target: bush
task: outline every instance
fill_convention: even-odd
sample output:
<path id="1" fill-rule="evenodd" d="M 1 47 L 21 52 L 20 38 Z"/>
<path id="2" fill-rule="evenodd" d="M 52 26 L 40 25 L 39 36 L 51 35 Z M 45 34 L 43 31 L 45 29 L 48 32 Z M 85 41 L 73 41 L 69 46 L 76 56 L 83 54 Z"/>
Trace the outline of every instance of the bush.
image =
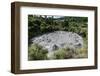
<path id="1" fill-rule="evenodd" d="M 65 47 L 67 48 L 61 48 L 57 50 L 51 51 L 53 52 L 48 53 L 48 50 L 43 48 L 43 47 L 37 44 L 33 44 L 29 46 L 28 51 L 29 52 L 28 55 L 28 59 L 31 60 L 43 60 L 56 59 L 64 59 L 77 58 L 87 58 L 88 54 L 87 51 L 87 47 L 79 48 Z"/>
<path id="2" fill-rule="evenodd" d="M 73 57 L 74 53 L 74 49 L 70 48 L 63 48 L 59 49 L 48 54 L 48 58 L 51 59 L 68 59 Z"/>
<path id="3" fill-rule="evenodd" d="M 87 48 L 79 48 L 81 49 L 77 49 L 77 53 L 75 57 L 73 58 L 87 58 L 88 56 Z"/>
<path id="4" fill-rule="evenodd" d="M 48 53 L 47 49 L 43 49 L 43 47 L 37 44 L 33 44 L 29 46 L 31 47 L 28 48 L 28 53 L 29 51 L 28 55 L 28 59 L 31 60 L 46 60 L 47 58 L 47 53 Z"/>
<path id="5" fill-rule="evenodd" d="M 48 59 L 64 59 L 77 58 L 87 58 L 88 54 L 87 52 L 87 48 L 85 47 L 81 48 L 77 48 L 67 47 L 66 48 L 62 48 L 54 51 L 48 54 Z"/>
<path id="6" fill-rule="evenodd" d="M 28 15 L 28 38 L 29 40 L 34 37 L 39 35 L 43 35 L 42 34 L 51 32 L 60 30 L 65 31 L 74 32 L 81 35 L 82 37 L 86 37 L 87 33 L 88 23 L 87 25 L 88 21 L 88 18 L 86 17 L 75 17 L 67 16 L 63 16 L 59 18 L 59 15 L 58 18 L 54 18 L 57 16 L 53 16 L 49 17 L 51 16 L 48 17 L 47 15 Z"/>

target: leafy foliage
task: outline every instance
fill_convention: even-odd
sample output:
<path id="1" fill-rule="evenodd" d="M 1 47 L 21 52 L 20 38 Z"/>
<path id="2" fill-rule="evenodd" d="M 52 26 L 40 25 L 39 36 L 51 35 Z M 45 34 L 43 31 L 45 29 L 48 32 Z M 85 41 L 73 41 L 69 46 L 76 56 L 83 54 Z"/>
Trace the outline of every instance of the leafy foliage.
<path id="1" fill-rule="evenodd" d="M 48 55 L 48 59 L 65 59 L 72 58 L 75 52 L 74 53 L 74 49 L 67 47 L 65 48 L 61 48 L 52 52 Z"/>
<path id="2" fill-rule="evenodd" d="M 33 44 L 29 47 L 28 56 L 29 60 L 43 60 L 47 59 L 47 55 L 45 55 L 49 52 L 45 49 L 43 49 L 43 47 L 37 44 Z"/>
<path id="3" fill-rule="evenodd" d="M 27 60 L 45 60 L 58 59 L 64 59 L 77 58 L 86 58 L 88 53 L 87 52 L 87 48 L 86 47 L 84 48 L 85 47 L 81 48 L 77 48 L 79 49 L 73 48 L 68 48 L 70 47 L 62 48 L 58 49 L 54 51 L 48 53 L 47 49 L 45 49 L 41 46 L 37 44 L 32 44 L 29 48 L 28 54 L 28 58 L 30 58 Z"/>
<path id="4" fill-rule="evenodd" d="M 63 16 L 59 17 L 58 15 L 58 17 L 54 16 L 40 15 L 28 15 L 28 36 L 29 40 L 33 37 L 44 34 L 45 33 L 51 32 L 59 30 L 64 31 L 69 31 L 74 32 L 84 37 L 87 37 L 87 26 L 88 18 L 86 17 L 75 17 Z"/>
<path id="5" fill-rule="evenodd" d="M 77 48 L 79 49 L 75 48 L 71 48 L 67 47 L 66 48 L 62 48 L 52 52 L 48 54 L 48 59 L 65 59 L 78 58 L 86 58 L 88 53 L 87 52 L 87 48 Z"/>

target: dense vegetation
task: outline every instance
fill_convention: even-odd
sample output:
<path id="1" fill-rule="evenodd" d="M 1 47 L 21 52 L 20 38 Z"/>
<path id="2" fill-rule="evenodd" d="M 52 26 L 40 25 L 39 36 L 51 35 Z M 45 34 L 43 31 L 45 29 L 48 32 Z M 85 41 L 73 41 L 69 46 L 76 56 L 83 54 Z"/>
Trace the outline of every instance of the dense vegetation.
<path id="1" fill-rule="evenodd" d="M 84 41 L 84 45 L 83 48 L 79 49 L 73 49 L 75 50 L 79 50 L 80 56 L 80 58 L 83 54 L 85 58 L 87 55 L 87 38 L 88 32 L 87 34 L 88 23 L 87 25 L 88 21 L 88 18 L 86 17 L 79 17 L 63 16 L 55 16 L 39 15 L 28 15 L 28 34 L 29 50 L 29 60 L 41 60 L 48 59 L 46 55 L 47 54 L 47 50 L 44 50 L 41 46 L 37 45 L 33 46 L 33 44 L 31 44 L 31 38 L 35 37 L 36 36 L 42 35 L 42 34 L 51 32 L 56 31 L 63 31 L 74 32 L 78 34 L 83 37 Z M 52 55 L 57 56 L 53 58 L 55 59 L 59 59 L 70 58 L 73 56 L 66 57 L 68 56 L 63 55 L 68 53 L 69 56 L 69 53 L 64 50 L 68 50 L 68 48 L 62 48 L 64 49 L 59 49 L 58 52 L 57 52 Z M 44 51 L 41 51 L 42 50 Z M 64 51 L 61 51 L 62 50 Z M 65 52 L 67 53 L 64 53 Z"/>
<path id="2" fill-rule="evenodd" d="M 57 30 L 68 31 L 74 32 L 83 36 L 84 37 L 86 37 L 87 33 L 87 21 L 88 21 L 87 17 L 70 17 L 64 16 L 58 17 L 52 16 L 48 16 L 44 15 L 46 16 L 37 15 L 39 16 L 35 15 L 29 15 L 28 18 L 28 33 L 29 31 L 28 35 L 29 39 L 38 35 L 39 35 L 50 32 L 57 31 Z"/>
<path id="3" fill-rule="evenodd" d="M 49 52 L 45 49 L 42 48 L 44 47 L 37 45 L 39 44 L 31 44 L 33 45 L 29 46 L 29 51 L 28 49 L 29 53 L 28 56 L 29 54 L 28 59 L 31 60 L 42 60 L 47 59 L 47 55 L 45 55 Z"/>

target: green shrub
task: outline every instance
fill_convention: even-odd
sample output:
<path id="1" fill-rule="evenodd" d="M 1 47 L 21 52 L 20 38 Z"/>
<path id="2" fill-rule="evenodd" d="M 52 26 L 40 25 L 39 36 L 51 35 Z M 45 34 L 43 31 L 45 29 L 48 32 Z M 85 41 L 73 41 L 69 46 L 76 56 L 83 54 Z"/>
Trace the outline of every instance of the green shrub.
<path id="1" fill-rule="evenodd" d="M 63 16 L 59 18 L 55 18 L 55 16 L 48 17 L 47 15 L 30 15 L 32 14 L 28 15 L 28 38 L 29 40 L 34 37 L 39 35 L 43 35 L 42 34 L 51 32 L 60 30 L 65 31 L 74 32 L 81 35 L 82 37 L 86 37 L 87 35 L 88 30 L 87 32 L 88 25 L 87 22 L 88 24 L 88 18 L 86 17 L 81 17 L 67 16 Z"/>
<path id="2" fill-rule="evenodd" d="M 52 52 L 48 54 L 48 58 L 51 59 L 65 59 L 72 58 L 74 53 L 74 49 L 70 48 L 66 47 L 68 48 L 62 48 Z"/>
<path id="3" fill-rule="evenodd" d="M 48 53 L 47 49 L 43 49 L 43 47 L 37 44 L 32 44 L 28 49 L 28 59 L 31 60 L 43 60 L 47 59 L 47 53 Z"/>
<path id="4" fill-rule="evenodd" d="M 79 48 L 81 49 L 77 49 L 77 53 L 75 57 L 73 58 L 87 58 L 88 57 L 88 53 L 87 48 Z"/>
<path id="5" fill-rule="evenodd" d="M 64 59 L 77 58 L 87 58 L 88 54 L 87 49 L 86 47 L 81 48 L 77 48 L 67 47 L 66 48 L 62 48 L 54 51 L 48 54 L 48 59 Z"/>
<path id="6" fill-rule="evenodd" d="M 53 52 L 48 53 L 48 50 L 43 48 L 43 47 L 37 44 L 31 44 L 33 45 L 29 46 L 28 51 L 28 59 L 31 60 L 43 60 L 56 59 L 64 59 L 77 58 L 87 58 L 88 56 L 88 54 L 87 47 L 77 48 L 68 47 L 64 48 L 61 48 L 57 50 L 51 51 Z"/>

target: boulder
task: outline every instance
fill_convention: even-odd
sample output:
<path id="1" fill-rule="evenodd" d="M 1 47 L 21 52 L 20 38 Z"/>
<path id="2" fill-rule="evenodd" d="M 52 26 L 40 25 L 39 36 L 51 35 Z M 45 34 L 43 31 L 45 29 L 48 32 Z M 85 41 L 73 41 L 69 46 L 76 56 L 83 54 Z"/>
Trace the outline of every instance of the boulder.
<path id="1" fill-rule="evenodd" d="M 48 52 L 54 51 L 60 48 L 70 47 L 73 48 L 79 48 L 83 47 L 83 38 L 76 33 L 63 31 L 54 31 L 56 32 L 49 33 L 36 37 L 32 38 L 32 42 L 44 47 L 44 48 L 48 50 Z"/>

